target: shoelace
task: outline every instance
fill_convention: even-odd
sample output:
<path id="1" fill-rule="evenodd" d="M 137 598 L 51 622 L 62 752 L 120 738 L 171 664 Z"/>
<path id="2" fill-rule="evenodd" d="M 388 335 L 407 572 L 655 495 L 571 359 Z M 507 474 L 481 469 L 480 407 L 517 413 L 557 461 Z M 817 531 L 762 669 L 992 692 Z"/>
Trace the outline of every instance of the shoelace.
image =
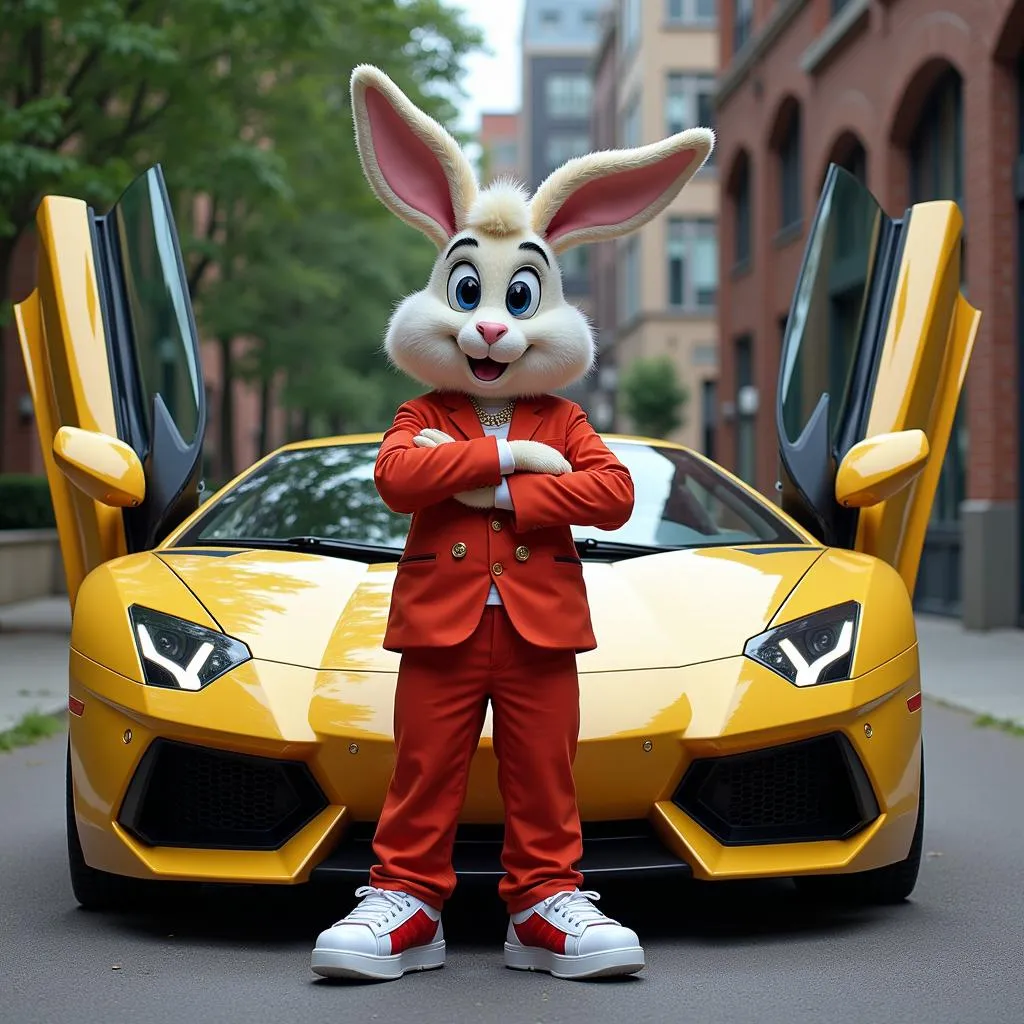
<path id="1" fill-rule="evenodd" d="M 592 901 L 600 901 L 600 895 L 594 891 L 573 890 L 559 893 L 547 900 L 549 909 L 566 919 L 570 925 L 602 922 L 615 923 L 594 906 Z"/>
<path id="2" fill-rule="evenodd" d="M 379 927 L 385 924 L 389 918 L 393 918 L 403 909 L 412 905 L 407 894 L 395 891 L 378 889 L 370 886 L 364 886 L 357 889 L 355 895 L 362 901 L 343 919 L 335 924 L 352 923 L 364 923 Z"/>

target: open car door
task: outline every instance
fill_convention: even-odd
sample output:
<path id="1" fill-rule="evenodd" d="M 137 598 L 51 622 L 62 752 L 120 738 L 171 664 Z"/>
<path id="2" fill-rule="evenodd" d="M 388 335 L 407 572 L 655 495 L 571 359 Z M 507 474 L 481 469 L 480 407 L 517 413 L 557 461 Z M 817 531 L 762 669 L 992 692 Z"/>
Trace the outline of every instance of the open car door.
<path id="1" fill-rule="evenodd" d="M 889 219 L 863 183 L 834 165 L 827 174 L 794 296 L 781 353 L 776 409 L 783 508 L 828 545 L 860 550 L 892 563 L 913 594 L 928 522 L 980 318 L 960 293 L 962 217 L 956 203 L 943 201 L 916 204 L 899 220 Z"/>
<path id="2" fill-rule="evenodd" d="M 173 215 L 160 167 L 154 167 L 134 180 L 108 214 L 98 215 L 82 201 L 52 195 L 43 199 L 36 216 L 39 249 L 36 291 L 14 308 L 55 513 L 72 608 L 82 579 L 96 566 L 120 555 L 150 548 L 197 506 L 205 416 L 205 400 L 198 341 Z"/>

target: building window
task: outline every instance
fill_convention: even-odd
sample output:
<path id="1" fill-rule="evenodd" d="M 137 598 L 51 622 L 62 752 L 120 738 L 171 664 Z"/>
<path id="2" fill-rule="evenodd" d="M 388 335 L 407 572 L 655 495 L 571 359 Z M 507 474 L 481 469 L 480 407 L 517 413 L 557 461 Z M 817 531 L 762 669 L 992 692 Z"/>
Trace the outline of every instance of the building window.
<path id="1" fill-rule="evenodd" d="M 671 25 L 686 25 L 713 26 L 716 22 L 716 0 L 666 0 L 666 21 Z"/>
<path id="2" fill-rule="evenodd" d="M 935 87 L 924 109 L 910 145 L 910 199 L 912 204 L 938 199 L 952 199 L 963 207 L 963 147 L 962 92 L 960 78 L 956 71 L 950 69 Z"/>
<path id="3" fill-rule="evenodd" d="M 715 439 L 717 420 L 717 383 L 713 380 L 704 380 L 702 384 L 702 440 L 703 454 L 710 459 L 715 459 Z"/>
<path id="4" fill-rule="evenodd" d="M 622 262 L 622 271 L 619 277 L 621 288 L 619 307 L 620 325 L 629 324 L 640 312 L 640 253 L 638 236 L 634 235 L 625 240 L 621 245 L 620 253 Z"/>
<path id="5" fill-rule="evenodd" d="M 839 164 L 862 184 L 867 186 L 867 154 L 865 148 L 857 141 L 841 161 L 840 159 Z"/>
<path id="6" fill-rule="evenodd" d="M 641 99 L 639 93 L 630 102 L 624 111 L 622 117 L 621 135 L 623 148 L 636 148 L 642 144 Z"/>
<path id="7" fill-rule="evenodd" d="M 715 122 L 713 96 L 714 92 L 714 79 L 710 78 L 710 86 L 706 89 L 701 89 L 697 94 L 697 126 L 715 129 Z M 704 166 L 713 167 L 716 163 L 717 150 L 713 149 Z"/>
<path id="8" fill-rule="evenodd" d="M 717 345 L 713 343 L 707 344 L 699 344 L 694 346 L 691 359 L 693 365 L 701 367 L 717 367 Z"/>
<path id="9" fill-rule="evenodd" d="M 545 29 L 553 29 L 558 27 L 561 21 L 561 11 L 556 8 L 545 8 L 540 13 L 540 21 Z"/>
<path id="10" fill-rule="evenodd" d="M 801 163 L 801 119 L 799 107 L 794 107 L 778 152 L 779 163 L 780 209 L 781 218 L 780 229 L 784 229 L 799 225 L 802 215 L 801 190 L 802 186 Z"/>
<path id="11" fill-rule="evenodd" d="M 692 311 L 712 310 L 717 299 L 718 263 L 716 226 L 713 220 L 678 218 L 668 219 L 667 259 L 668 269 L 668 303 L 671 308 Z"/>
<path id="12" fill-rule="evenodd" d="M 733 264 L 739 267 L 747 265 L 751 259 L 752 241 L 752 213 L 750 159 L 744 154 L 740 159 L 736 172 L 732 190 L 733 222 L 734 235 L 733 240 Z"/>
<path id="13" fill-rule="evenodd" d="M 561 166 L 572 158 L 583 155 L 589 151 L 590 147 L 589 135 L 581 133 L 573 133 L 571 134 L 560 134 L 550 136 L 547 141 L 547 159 L 549 172 Z"/>
<path id="14" fill-rule="evenodd" d="M 914 204 L 939 199 L 955 200 L 965 214 L 964 245 L 968 231 L 964 198 L 964 155 L 962 81 L 955 69 L 949 68 L 937 82 L 925 105 L 910 144 L 910 203 Z M 966 494 L 966 466 L 969 450 L 966 420 L 966 391 L 958 404 L 952 434 L 940 476 L 931 516 L 933 523 L 957 524 L 961 517 L 961 506 Z M 965 288 L 966 260 L 961 252 L 961 290 Z"/>
<path id="15" fill-rule="evenodd" d="M 589 272 L 589 249 L 584 246 L 578 246 L 569 250 L 559 257 L 558 261 L 563 279 L 577 280 L 586 276 Z"/>
<path id="16" fill-rule="evenodd" d="M 592 85 L 589 76 L 581 74 L 553 74 L 546 79 L 546 102 L 548 115 L 553 118 L 586 119 L 591 116 L 591 107 Z"/>
<path id="17" fill-rule="evenodd" d="M 752 339 L 748 334 L 735 339 L 736 391 L 736 475 L 753 487 L 756 476 L 756 424 L 754 416 L 744 411 L 744 403 L 741 397 L 747 388 L 753 387 Z"/>
<path id="18" fill-rule="evenodd" d="M 713 97 L 715 86 L 715 77 L 710 75 L 672 72 L 668 74 L 666 81 L 665 115 L 666 121 L 666 135 L 673 135 L 695 126 L 713 127 Z M 714 158 L 714 152 L 707 162 L 712 165 Z"/>
<path id="19" fill-rule="evenodd" d="M 643 0 L 620 0 L 620 15 L 619 22 L 621 29 L 619 37 L 621 53 L 629 53 L 639 44 L 641 32 L 641 9 Z"/>
<path id="20" fill-rule="evenodd" d="M 754 0 L 733 0 L 733 52 L 735 53 L 741 50 L 751 36 L 754 10 Z"/>

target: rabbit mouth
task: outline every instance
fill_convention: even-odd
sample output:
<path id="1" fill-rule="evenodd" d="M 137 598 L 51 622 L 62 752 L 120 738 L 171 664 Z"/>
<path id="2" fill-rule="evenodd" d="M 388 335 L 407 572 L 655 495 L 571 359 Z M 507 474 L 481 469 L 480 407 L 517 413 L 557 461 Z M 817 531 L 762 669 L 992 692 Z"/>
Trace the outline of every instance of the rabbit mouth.
<path id="1" fill-rule="evenodd" d="M 475 378 L 483 382 L 493 382 L 502 377 L 510 364 L 501 362 L 488 358 L 477 359 L 467 356 L 470 369 Z"/>

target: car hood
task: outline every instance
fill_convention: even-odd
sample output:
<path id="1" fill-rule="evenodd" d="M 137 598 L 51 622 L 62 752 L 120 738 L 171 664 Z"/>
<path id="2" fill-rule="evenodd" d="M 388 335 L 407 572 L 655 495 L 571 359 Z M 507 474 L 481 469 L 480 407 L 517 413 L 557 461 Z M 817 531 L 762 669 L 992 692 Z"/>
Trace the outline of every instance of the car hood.
<path id="1" fill-rule="evenodd" d="M 746 640 L 764 630 L 791 590 L 821 554 L 822 548 L 803 545 L 788 547 L 715 548 L 654 554 L 613 563 L 585 562 L 584 573 L 598 648 L 578 657 L 581 673 L 676 667 L 740 655 Z M 369 565 L 346 559 L 281 551 L 212 549 L 181 554 L 168 549 L 156 553 L 192 592 L 225 632 L 245 642 L 256 659 L 330 670 L 397 671 L 398 656 L 381 648 L 396 569 L 394 564 Z"/>

